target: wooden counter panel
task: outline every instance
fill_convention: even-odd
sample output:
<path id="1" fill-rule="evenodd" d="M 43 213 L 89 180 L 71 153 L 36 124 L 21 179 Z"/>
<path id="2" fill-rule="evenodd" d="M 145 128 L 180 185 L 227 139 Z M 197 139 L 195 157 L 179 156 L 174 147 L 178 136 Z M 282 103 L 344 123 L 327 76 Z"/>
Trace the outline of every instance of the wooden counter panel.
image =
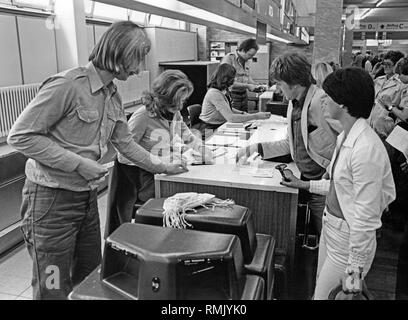
<path id="1" fill-rule="evenodd" d="M 233 199 L 235 203 L 249 208 L 253 214 L 256 232 L 272 235 L 276 240 L 277 247 L 285 249 L 287 251 L 290 261 L 293 261 L 295 244 L 295 239 L 297 212 L 297 194 L 293 194 L 277 192 L 245 189 L 229 187 L 223 187 L 211 185 L 202 185 L 178 182 L 160 181 L 156 181 L 156 198 L 173 196 L 175 193 L 188 192 L 209 193 L 214 195 L 221 199 Z"/>

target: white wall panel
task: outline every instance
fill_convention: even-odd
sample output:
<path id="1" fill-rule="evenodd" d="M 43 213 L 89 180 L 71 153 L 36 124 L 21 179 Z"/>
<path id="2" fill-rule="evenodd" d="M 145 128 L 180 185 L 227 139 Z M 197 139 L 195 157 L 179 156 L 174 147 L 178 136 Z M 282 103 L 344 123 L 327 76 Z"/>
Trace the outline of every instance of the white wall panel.
<path id="1" fill-rule="evenodd" d="M 109 27 L 108 26 L 104 26 L 96 25 L 94 26 L 95 30 L 95 45 L 98 42 L 102 35 Z"/>
<path id="2" fill-rule="evenodd" d="M 196 60 L 197 56 L 197 37 L 196 33 L 180 31 L 178 30 L 164 29 L 156 28 L 156 37 L 157 47 L 158 51 L 156 52 L 157 56 L 157 60 L 160 62 L 169 61 L 181 61 Z"/>
<path id="3" fill-rule="evenodd" d="M 88 51 L 89 55 L 91 53 L 93 49 L 95 44 L 94 33 L 94 25 L 87 24 L 89 25 L 86 26 L 87 30 L 87 39 Z"/>
<path id="4" fill-rule="evenodd" d="M 31 83 L 41 82 L 57 72 L 56 50 L 55 41 L 54 30 L 48 28 L 44 18 L 21 17 L 17 17 L 19 31 L 21 50 L 24 81 L 26 84 Z"/>
<path id="5" fill-rule="evenodd" d="M 0 42 L 1 46 L 0 53 L 0 87 L 18 85 L 22 84 L 20 61 L 18 46 L 18 41 L 16 28 L 15 17 L 7 15 L 0 15 Z"/>
<path id="6" fill-rule="evenodd" d="M 143 71 L 136 75 L 129 77 L 127 81 L 120 81 L 115 79 L 114 81 L 117 86 L 120 97 L 121 95 L 123 105 L 134 102 L 141 99 L 143 91 L 149 90 L 149 71 Z"/>

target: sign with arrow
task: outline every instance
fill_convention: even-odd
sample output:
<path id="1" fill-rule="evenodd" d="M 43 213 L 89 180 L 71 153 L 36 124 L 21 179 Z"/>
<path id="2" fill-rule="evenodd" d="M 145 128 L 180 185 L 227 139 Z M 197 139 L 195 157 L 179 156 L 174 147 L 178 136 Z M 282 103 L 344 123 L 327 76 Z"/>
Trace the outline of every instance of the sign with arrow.
<path id="1" fill-rule="evenodd" d="M 408 31 L 408 22 L 361 22 L 359 23 L 359 27 L 356 31 L 404 31 Z"/>

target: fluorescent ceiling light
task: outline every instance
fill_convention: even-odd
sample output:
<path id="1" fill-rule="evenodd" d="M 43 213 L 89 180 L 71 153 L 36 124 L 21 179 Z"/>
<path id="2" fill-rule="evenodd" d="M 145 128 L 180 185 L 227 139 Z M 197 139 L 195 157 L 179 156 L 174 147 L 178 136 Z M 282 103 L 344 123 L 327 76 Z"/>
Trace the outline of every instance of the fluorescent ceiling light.
<path id="1" fill-rule="evenodd" d="M 269 33 L 267 33 L 267 38 L 270 38 L 268 39 L 279 41 L 287 44 L 292 42 L 288 40 L 282 38 Z"/>
<path id="2" fill-rule="evenodd" d="M 386 0 L 380 0 L 380 1 L 376 3 L 376 7 L 378 7 L 382 5 Z"/>
<path id="3" fill-rule="evenodd" d="M 230 27 L 252 34 L 256 35 L 256 28 L 238 22 L 210 12 L 190 5 L 176 0 L 135 0 L 133 1 L 153 6 L 158 8 L 167 10 L 175 12 L 195 18 L 211 22 Z M 286 43 L 292 42 L 271 34 L 267 34 L 267 37 L 273 40 L 280 41 Z"/>
<path id="4" fill-rule="evenodd" d="M 369 46 L 377 46 L 379 45 L 378 40 L 372 39 L 367 39 L 366 41 L 366 45 Z"/>
<path id="5" fill-rule="evenodd" d="M 205 10 L 200 9 L 190 5 L 174 0 L 134 0 L 134 1 L 159 8 L 175 12 L 195 18 L 209 21 L 234 28 L 249 33 L 256 34 L 256 28 L 248 26 L 244 24 L 235 21 L 210 12 Z"/>
<path id="6" fill-rule="evenodd" d="M 366 9 L 360 16 L 358 19 L 359 20 L 361 20 L 368 16 L 371 12 L 373 10 L 369 9 Z"/>

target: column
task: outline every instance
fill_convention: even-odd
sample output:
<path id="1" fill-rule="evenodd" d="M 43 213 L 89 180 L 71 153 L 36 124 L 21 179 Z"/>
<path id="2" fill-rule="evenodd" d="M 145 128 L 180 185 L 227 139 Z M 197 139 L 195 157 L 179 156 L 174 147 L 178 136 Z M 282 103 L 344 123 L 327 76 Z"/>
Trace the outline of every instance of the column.
<path id="1" fill-rule="evenodd" d="M 322 61 L 327 62 L 333 61 L 339 64 L 340 53 L 341 49 L 340 45 L 342 37 L 342 24 L 341 20 L 343 9 L 343 0 L 317 0 L 316 3 L 315 36 L 313 58 L 313 63 L 322 62 Z"/>
<path id="2" fill-rule="evenodd" d="M 87 35 L 84 4 L 84 0 L 56 0 L 55 5 L 55 19 L 56 41 L 57 49 L 58 71 L 62 71 L 71 68 L 87 64 L 88 58 Z"/>
<path id="3" fill-rule="evenodd" d="M 353 34 L 354 30 L 351 25 L 347 25 L 349 24 L 345 23 L 344 28 L 344 39 L 342 57 L 342 67 L 346 67 L 351 65 L 352 63 L 352 54 L 353 38 Z M 348 16 L 347 14 L 346 21 L 347 21 Z"/>

